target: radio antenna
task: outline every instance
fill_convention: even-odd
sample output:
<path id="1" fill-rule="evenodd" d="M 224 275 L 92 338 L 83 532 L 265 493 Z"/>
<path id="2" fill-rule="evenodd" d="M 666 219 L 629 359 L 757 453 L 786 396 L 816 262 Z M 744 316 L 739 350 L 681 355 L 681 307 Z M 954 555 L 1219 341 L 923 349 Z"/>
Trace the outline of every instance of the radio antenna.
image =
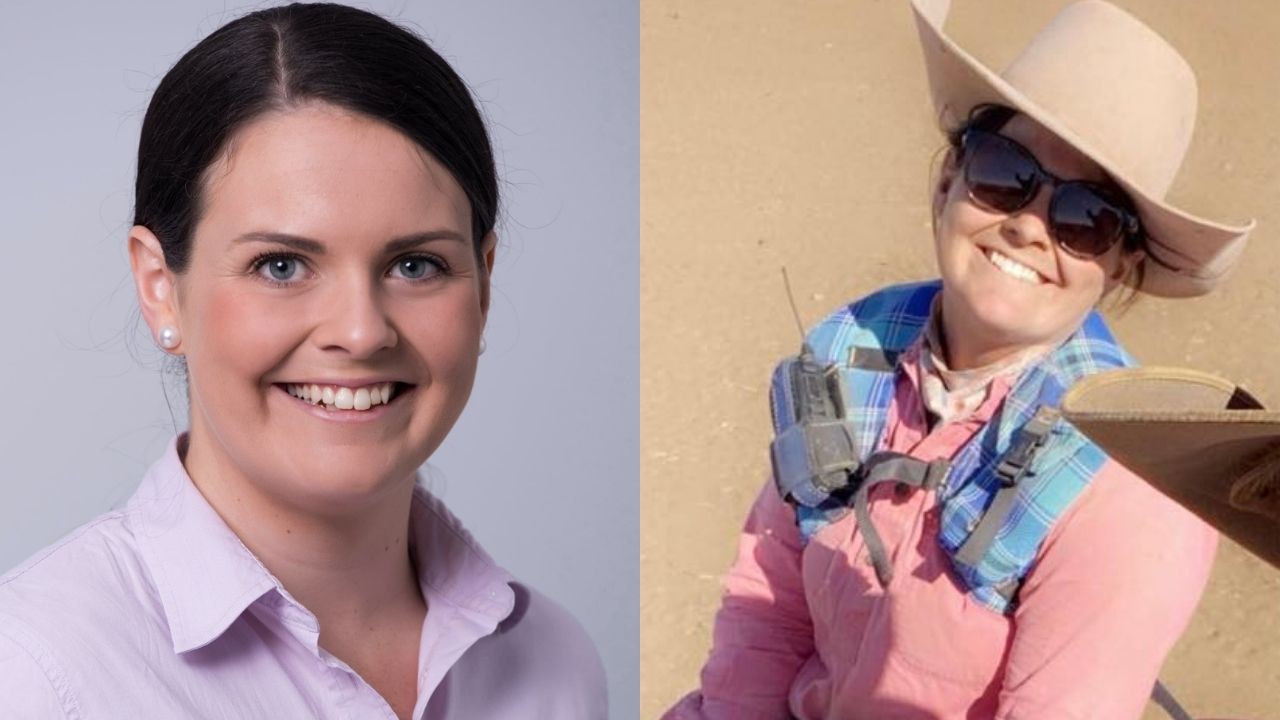
<path id="1" fill-rule="evenodd" d="M 791 286 L 790 286 L 788 274 L 785 266 L 781 266 L 781 272 L 787 297 L 802 343 L 805 341 L 805 333 L 795 301 Z"/>
<path id="2" fill-rule="evenodd" d="M 784 264 L 781 268 L 781 272 L 787 296 L 802 343 L 802 357 L 811 356 L 813 352 L 807 340 L 807 337 L 796 305 L 786 269 Z"/>

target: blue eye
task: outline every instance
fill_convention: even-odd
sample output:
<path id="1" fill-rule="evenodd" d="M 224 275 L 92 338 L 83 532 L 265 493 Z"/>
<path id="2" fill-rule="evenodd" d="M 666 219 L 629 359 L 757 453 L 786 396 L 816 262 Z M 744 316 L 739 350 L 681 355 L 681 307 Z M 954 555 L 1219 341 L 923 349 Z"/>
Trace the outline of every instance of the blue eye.
<path id="1" fill-rule="evenodd" d="M 267 281 L 278 285 L 291 283 L 299 279 L 304 268 L 300 258 L 294 255 L 278 253 L 268 253 L 255 258 L 251 266 L 253 271 Z"/>
<path id="2" fill-rule="evenodd" d="M 273 279 L 280 280 L 286 280 L 290 279 L 297 264 L 296 259 L 286 258 L 278 258 L 267 263 L 266 266 Z"/>
<path id="3" fill-rule="evenodd" d="M 443 270 L 441 262 L 433 257 L 424 255 L 405 256 L 395 262 L 394 270 L 402 277 L 409 280 L 425 280 L 440 274 Z"/>

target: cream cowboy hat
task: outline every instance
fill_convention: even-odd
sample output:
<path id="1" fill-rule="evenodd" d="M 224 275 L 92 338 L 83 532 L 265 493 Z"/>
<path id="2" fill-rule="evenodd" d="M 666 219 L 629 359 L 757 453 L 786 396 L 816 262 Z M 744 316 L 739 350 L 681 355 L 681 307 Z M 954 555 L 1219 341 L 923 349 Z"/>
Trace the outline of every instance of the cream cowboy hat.
<path id="1" fill-rule="evenodd" d="M 1006 104 L 1033 119 L 1100 165 L 1133 199 L 1146 232 L 1148 261 L 1140 291 L 1172 298 L 1207 294 L 1235 264 L 1255 223 L 1234 227 L 1198 218 L 1163 202 L 1191 140 L 1197 109 L 1197 84 L 1191 68 L 1172 46 L 1136 18 L 1101 0 L 1082 0 L 1066 7 L 1034 37 L 1018 57 L 998 76 L 942 34 L 950 0 L 912 0 L 934 105 L 943 126 L 954 127 L 967 118 L 972 108 L 983 103 Z"/>
<path id="2" fill-rule="evenodd" d="M 1280 569 L 1280 412 L 1265 411 L 1249 394 L 1227 380 L 1192 370 L 1150 367 L 1115 370 L 1092 375 L 1074 384 L 1062 398 L 1062 415 L 1121 464 L 1270 564 Z"/>

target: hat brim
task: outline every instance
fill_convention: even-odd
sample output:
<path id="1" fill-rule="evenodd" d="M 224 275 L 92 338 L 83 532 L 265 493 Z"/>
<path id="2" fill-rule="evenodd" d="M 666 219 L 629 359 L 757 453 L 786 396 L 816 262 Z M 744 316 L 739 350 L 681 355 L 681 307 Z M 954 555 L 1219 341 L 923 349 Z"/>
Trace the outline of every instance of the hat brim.
<path id="1" fill-rule="evenodd" d="M 1243 250 L 1244 242 L 1256 223 L 1252 220 L 1244 225 L 1229 225 L 1197 217 L 1172 206 L 1134 182 L 1102 152 L 1056 119 L 1054 115 L 967 53 L 941 31 L 949 3 L 945 0 L 912 0 L 925 60 L 933 101 L 940 125 L 950 128 L 965 120 L 974 107 L 988 103 L 1001 104 L 1022 112 L 1098 164 L 1133 200 L 1148 237 L 1147 253 L 1151 261 L 1147 263 L 1139 290 L 1154 295 L 1166 297 L 1188 297 L 1206 294 L 1223 280 Z"/>
<path id="2" fill-rule="evenodd" d="M 1061 406 L 1064 417 L 1118 462 L 1271 565 L 1280 568 L 1280 518 L 1232 504 L 1231 489 L 1241 475 L 1280 443 L 1280 413 L 1257 409 L 1227 409 L 1242 391 L 1230 382 L 1196 371 L 1167 368 L 1131 368 L 1095 374 L 1075 384 L 1063 397 Z"/>

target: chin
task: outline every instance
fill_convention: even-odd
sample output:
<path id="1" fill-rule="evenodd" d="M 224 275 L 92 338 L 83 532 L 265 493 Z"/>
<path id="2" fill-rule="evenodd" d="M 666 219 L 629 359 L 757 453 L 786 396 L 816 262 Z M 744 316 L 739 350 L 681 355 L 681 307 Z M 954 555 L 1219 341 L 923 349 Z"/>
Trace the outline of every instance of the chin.
<path id="1" fill-rule="evenodd" d="M 407 472 L 383 477 L 374 472 L 331 474 L 302 474 L 308 471 L 303 468 L 292 469 L 287 481 L 292 489 L 289 493 L 291 504 L 314 516 L 335 518 L 356 513 L 377 503 L 402 482 L 412 476 Z"/>
<path id="2" fill-rule="evenodd" d="M 1014 348 L 1034 345 L 1041 341 L 1029 309 L 1034 303 L 1016 294 L 988 289 L 984 290 L 969 287 L 955 294 L 955 303 L 944 309 L 944 322 L 950 327 L 966 333 L 976 340 L 976 347 L 996 348 Z"/>
<path id="3" fill-rule="evenodd" d="M 300 493 L 318 499 L 322 497 L 357 499 L 364 496 L 375 495 L 410 476 L 418 466 L 410 459 L 397 456 L 389 448 L 381 449 L 360 445 L 334 445 L 305 458 L 296 457 L 285 459 L 279 466 L 286 481 Z"/>
<path id="4" fill-rule="evenodd" d="M 1016 318 L 1000 317 L 977 317 L 979 331 L 988 340 L 985 344 L 991 347 L 1022 348 L 1037 344 L 1038 338 L 1034 332 L 1029 332 L 1024 323 L 1020 322 Z"/>

